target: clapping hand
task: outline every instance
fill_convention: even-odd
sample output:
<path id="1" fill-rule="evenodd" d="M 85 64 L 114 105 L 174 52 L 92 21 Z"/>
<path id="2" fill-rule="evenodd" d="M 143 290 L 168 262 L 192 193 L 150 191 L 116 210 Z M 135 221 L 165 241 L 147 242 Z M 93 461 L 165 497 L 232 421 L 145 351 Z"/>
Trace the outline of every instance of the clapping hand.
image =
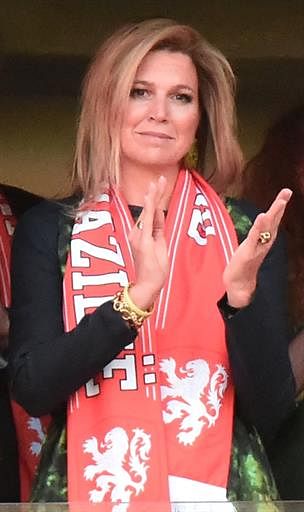
<path id="1" fill-rule="evenodd" d="M 236 250 L 226 268 L 223 277 L 229 305 L 233 307 L 239 308 L 247 306 L 250 302 L 256 287 L 258 272 L 262 263 L 272 246 L 276 238 L 280 222 L 292 193 L 290 189 L 282 189 L 279 193 L 266 213 L 262 213 L 258 215 L 245 240 L 239 246 Z"/>
<path id="2" fill-rule="evenodd" d="M 129 235 L 129 239 L 134 259 L 135 269 L 135 282 L 129 290 L 129 294 L 133 302 L 140 308 L 144 310 L 148 309 L 156 300 L 164 284 L 168 271 L 168 252 L 164 234 L 164 213 L 160 205 L 166 188 L 166 179 L 162 175 L 155 183 L 151 181 L 144 199 L 144 205 L 140 217 L 132 229 Z"/>

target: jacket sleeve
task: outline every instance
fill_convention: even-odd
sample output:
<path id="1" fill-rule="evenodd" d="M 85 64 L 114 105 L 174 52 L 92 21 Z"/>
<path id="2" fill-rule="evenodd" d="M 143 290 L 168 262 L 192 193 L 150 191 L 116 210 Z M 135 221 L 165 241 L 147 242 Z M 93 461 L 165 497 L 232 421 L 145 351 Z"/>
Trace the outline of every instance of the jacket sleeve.
<path id="1" fill-rule="evenodd" d="M 262 265 L 258 277 L 257 289 L 250 305 L 237 311 L 230 315 L 225 296 L 219 304 L 226 325 L 227 341 L 228 349 L 236 391 L 237 405 L 239 413 L 248 424 L 255 425 L 265 443 L 271 441 L 283 421 L 295 407 L 295 382 L 288 353 L 288 346 L 292 336 L 292 331 L 290 327 L 288 313 L 287 282 L 287 255 L 283 236 L 279 235 L 271 250 Z"/>
<path id="2" fill-rule="evenodd" d="M 31 415 L 38 416 L 49 413 L 65 402 L 72 393 L 93 377 L 125 347 L 136 338 L 136 330 L 129 328 L 120 315 L 113 310 L 111 302 L 106 303 L 96 309 L 94 313 L 85 316 L 75 329 L 65 334 L 62 317 L 62 278 L 57 254 L 58 238 L 58 219 L 62 212 L 58 205 L 45 201 L 26 213 L 17 225 L 12 252 L 12 306 L 10 310 L 10 345 L 9 366 L 13 396 Z"/>

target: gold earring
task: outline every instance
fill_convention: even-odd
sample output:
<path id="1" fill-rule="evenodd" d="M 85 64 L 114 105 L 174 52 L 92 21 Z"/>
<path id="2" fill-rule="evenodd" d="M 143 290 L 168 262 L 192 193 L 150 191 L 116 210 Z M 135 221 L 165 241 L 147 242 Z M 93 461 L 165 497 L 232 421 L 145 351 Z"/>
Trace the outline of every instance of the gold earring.
<path id="1" fill-rule="evenodd" d="M 191 146 L 184 158 L 184 162 L 185 168 L 192 169 L 196 169 L 198 164 L 198 153 L 197 140 L 195 139 L 191 145 Z"/>

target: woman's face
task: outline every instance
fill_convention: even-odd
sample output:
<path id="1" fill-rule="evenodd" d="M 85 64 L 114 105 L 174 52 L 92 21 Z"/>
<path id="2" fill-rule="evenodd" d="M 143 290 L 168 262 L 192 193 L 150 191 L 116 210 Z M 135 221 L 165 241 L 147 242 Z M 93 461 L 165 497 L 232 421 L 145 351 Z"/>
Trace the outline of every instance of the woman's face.
<path id="1" fill-rule="evenodd" d="M 195 67 L 190 57 L 182 53 L 161 50 L 150 52 L 143 60 L 138 68 L 130 95 L 126 112 L 124 117 L 121 134 L 121 160 L 123 170 L 138 166 L 161 168 L 161 172 L 165 171 L 164 166 L 179 168 L 180 162 L 187 152 L 194 140 L 200 117 L 198 93 L 198 80 Z"/>

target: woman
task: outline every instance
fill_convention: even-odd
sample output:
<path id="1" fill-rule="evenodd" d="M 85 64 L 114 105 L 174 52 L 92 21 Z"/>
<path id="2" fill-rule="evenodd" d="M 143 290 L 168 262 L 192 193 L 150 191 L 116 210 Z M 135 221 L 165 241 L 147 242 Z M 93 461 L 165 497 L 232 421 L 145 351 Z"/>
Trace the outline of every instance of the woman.
<path id="1" fill-rule="evenodd" d="M 267 213 L 258 216 L 245 242 L 232 254 L 238 243 L 231 219 L 213 188 L 202 177 L 207 139 L 212 143 L 215 156 L 214 187 L 220 192 L 234 179 L 241 165 L 241 153 L 234 135 L 233 74 L 224 57 L 191 28 L 166 19 L 156 19 L 124 27 L 104 43 L 90 69 L 85 83 L 76 150 L 74 185 L 78 197 L 76 221 L 72 220 L 69 207 L 47 203 L 29 214 L 18 227 L 14 247 L 12 329 L 12 386 L 17 400 L 36 415 L 57 411 L 67 400 L 68 466 L 68 497 L 71 502 L 113 503 L 113 510 L 124 510 L 143 502 L 217 501 L 229 499 L 269 499 L 276 496 L 266 472 L 262 451 L 256 458 L 251 453 L 260 446 L 253 425 L 268 436 L 293 406 L 294 383 L 288 359 L 285 317 L 280 314 L 275 326 L 268 324 L 268 308 L 262 285 L 256 289 L 257 272 L 275 240 L 279 222 L 292 192 L 283 189 Z M 256 355 L 266 358 L 261 365 L 236 345 L 245 345 L 237 329 L 245 323 L 259 337 L 255 345 Z M 250 424 L 250 433 L 235 419 L 232 371 L 237 388 L 236 392 L 244 420 Z M 199 173 L 186 169 L 185 159 L 197 139 Z M 243 454 L 235 450 L 231 463 L 232 435 L 247 437 Z M 220 305 L 226 320 L 232 369 L 228 357 L 224 324 L 216 303 L 227 292 Z M 265 367 L 272 362 L 274 346 L 282 366 Z M 275 393 L 265 393 L 265 381 L 271 378 Z M 262 478 L 252 480 L 239 475 L 250 471 Z M 257 318 L 255 301 L 264 301 Z M 244 469 L 251 456 L 256 466 Z M 274 282 L 278 293 L 282 293 L 277 277 Z M 48 499 L 59 499 L 48 491 Z M 28 269 L 35 265 L 35 275 Z M 47 481 L 52 488 L 54 478 Z M 23 264 L 17 261 L 21 253 Z"/>
<path id="2" fill-rule="evenodd" d="M 303 331 L 304 321 L 304 302 L 303 298 L 304 276 L 304 265 L 303 261 L 304 247 L 304 230 L 302 221 L 304 210 L 303 201 L 304 189 L 303 185 L 304 165 L 304 106 L 302 105 L 291 110 L 280 117 L 268 131 L 261 149 L 255 157 L 247 163 L 244 173 L 242 195 L 264 210 L 268 209 L 272 199 L 281 188 L 283 183 L 293 189 L 293 196 L 282 222 L 282 228 L 286 237 L 288 252 L 288 282 L 290 323 L 292 324 L 295 336 L 289 347 L 289 351 L 296 382 L 296 391 L 298 395 L 298 406 L 295 412 L 283 426 L 274 442 L 269 449 L 270 458 L 282 498 L 290 500 L 304 500 L 304 481 L 303 462 L 304 452 L 303 423 L 303 397 L 300 393 L 304 386 L 304 335 Z"/>

